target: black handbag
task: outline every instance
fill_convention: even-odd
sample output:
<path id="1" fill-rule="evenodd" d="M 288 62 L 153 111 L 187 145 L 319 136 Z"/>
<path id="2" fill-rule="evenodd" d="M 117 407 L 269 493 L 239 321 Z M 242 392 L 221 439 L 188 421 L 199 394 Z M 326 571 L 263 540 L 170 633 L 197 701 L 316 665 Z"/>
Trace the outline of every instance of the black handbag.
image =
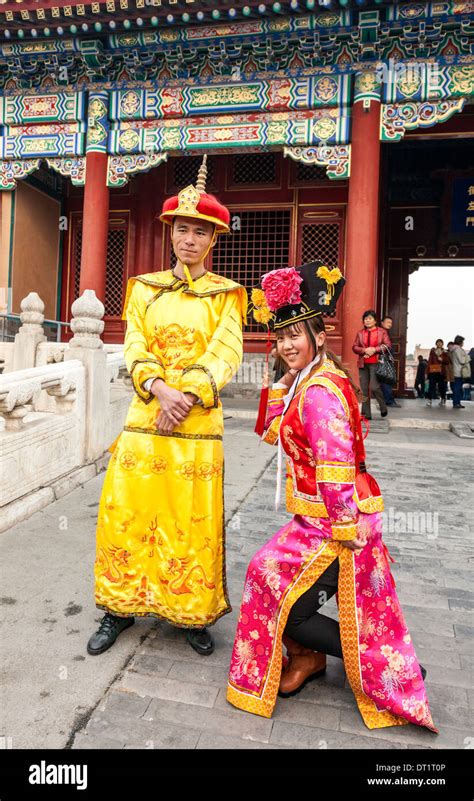
<path id="1" fill-rule="evenodd" d="M 380 382 L 394 386 L 397 382 L 397 375 L 394 360 L 391 351 L 387 346 L 382 344 L 383 351 L 379 354 L 376 369 L 376 376 Z"/>

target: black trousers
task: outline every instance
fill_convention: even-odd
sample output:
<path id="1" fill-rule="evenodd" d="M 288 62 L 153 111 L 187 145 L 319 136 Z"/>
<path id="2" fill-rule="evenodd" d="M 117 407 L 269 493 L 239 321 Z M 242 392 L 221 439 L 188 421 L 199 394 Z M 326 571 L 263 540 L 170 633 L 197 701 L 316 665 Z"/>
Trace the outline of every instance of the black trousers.
<path id="1" fill-rule="evenodd" d="M 387 409 L 385 398 L 379 381 L 376 374 L 377 363 L 370 363 L 359 369 L 359 377 L 360 387 L 363 394 L 368 399 L 362 403 L 361 413 L 367 418 L 371 419 L 371 404 L 370 393 L 376 398 L 381 412 L 385 412 Z"/>
<path id="2" fill-rule="evenodd" d="M 343 658 L 340 634 L 339 623 L 331 618 L 321 614 L 319 610 L 338 590 L 339 561 L 337 557 L 313 585 L 297 600 L 291 609 L 285 629 L 286 634 L 301 645 L 310 649 L 341 658 Z"/>
<path id="3" fill-rule="evenodd" d="M 440 397 L 445 400 L 446 396 L 446 383 L 443 377 L 441 372 L 439 373 L 431 373 L 429 376 L 429 388 L 427 397 L 431 400 L 435 397 L 435 387 L 437 386 L 439 391 Z"/>

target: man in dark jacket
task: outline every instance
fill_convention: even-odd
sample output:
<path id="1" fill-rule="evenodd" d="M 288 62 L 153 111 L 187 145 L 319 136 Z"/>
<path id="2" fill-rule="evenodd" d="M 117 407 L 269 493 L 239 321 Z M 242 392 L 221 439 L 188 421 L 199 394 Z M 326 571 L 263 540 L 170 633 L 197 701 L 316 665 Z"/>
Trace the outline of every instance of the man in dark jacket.
<path id="1" fill-rule="evenodd" d="M 381 382 L 381 387 L 387 406 L 400 407 L 400 406 L 395 399 L 393 393 L 393 387 L 389 384 Z M 390 331 L 393 325 L 393 318 L 387 314 L 381 321 L 381 327 L 388 332 Z M 390 349 L 393 355 L 393 350 L 391 347 Z"/>
<path id="2" fill-rule="evenodd" d="M 416 375 L 415 380 L 415 389 L 417 393 L 418 398 L 425 398 L 425 393 L 426 371 L 428 362 L 422 355 L 418 355 L 418 363 Z"/>

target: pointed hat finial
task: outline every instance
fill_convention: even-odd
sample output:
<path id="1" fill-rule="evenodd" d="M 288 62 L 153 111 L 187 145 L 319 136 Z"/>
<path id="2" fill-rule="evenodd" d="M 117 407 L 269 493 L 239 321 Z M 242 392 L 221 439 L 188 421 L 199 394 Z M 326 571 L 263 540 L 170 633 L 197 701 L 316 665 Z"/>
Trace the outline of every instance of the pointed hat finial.
<path id="1" fill-rule="evenodd" d="M 205 154 L 201 165 L 199 169 L 198 176 L 196 184 L 196 188 L 198 192 L 202 193 L 206 191 L 207 167 L 207 154 Z"/>

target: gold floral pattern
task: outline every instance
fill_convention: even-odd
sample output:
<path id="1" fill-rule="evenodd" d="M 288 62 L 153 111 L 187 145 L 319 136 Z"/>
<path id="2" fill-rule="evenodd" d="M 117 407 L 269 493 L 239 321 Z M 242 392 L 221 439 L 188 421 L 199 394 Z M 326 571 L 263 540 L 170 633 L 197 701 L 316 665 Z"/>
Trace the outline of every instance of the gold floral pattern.
<path id="1" fill-rule="evenodd" d="M 130 451 L 126 451 L 121 454 L 119 462 L 121 467 L 127 470 L 133 470 L 137 465 L 137 460 L 134 453 Z"/>
<path id="2" fill-rule="evenodd" d="M 155 473 L 160 474 L 166 472 L 168 468 L 168 463 L 164 456 L 158 455 L 157 456 L 153 456 L 149 463 L 150 465 L 150 470 Z"/>

